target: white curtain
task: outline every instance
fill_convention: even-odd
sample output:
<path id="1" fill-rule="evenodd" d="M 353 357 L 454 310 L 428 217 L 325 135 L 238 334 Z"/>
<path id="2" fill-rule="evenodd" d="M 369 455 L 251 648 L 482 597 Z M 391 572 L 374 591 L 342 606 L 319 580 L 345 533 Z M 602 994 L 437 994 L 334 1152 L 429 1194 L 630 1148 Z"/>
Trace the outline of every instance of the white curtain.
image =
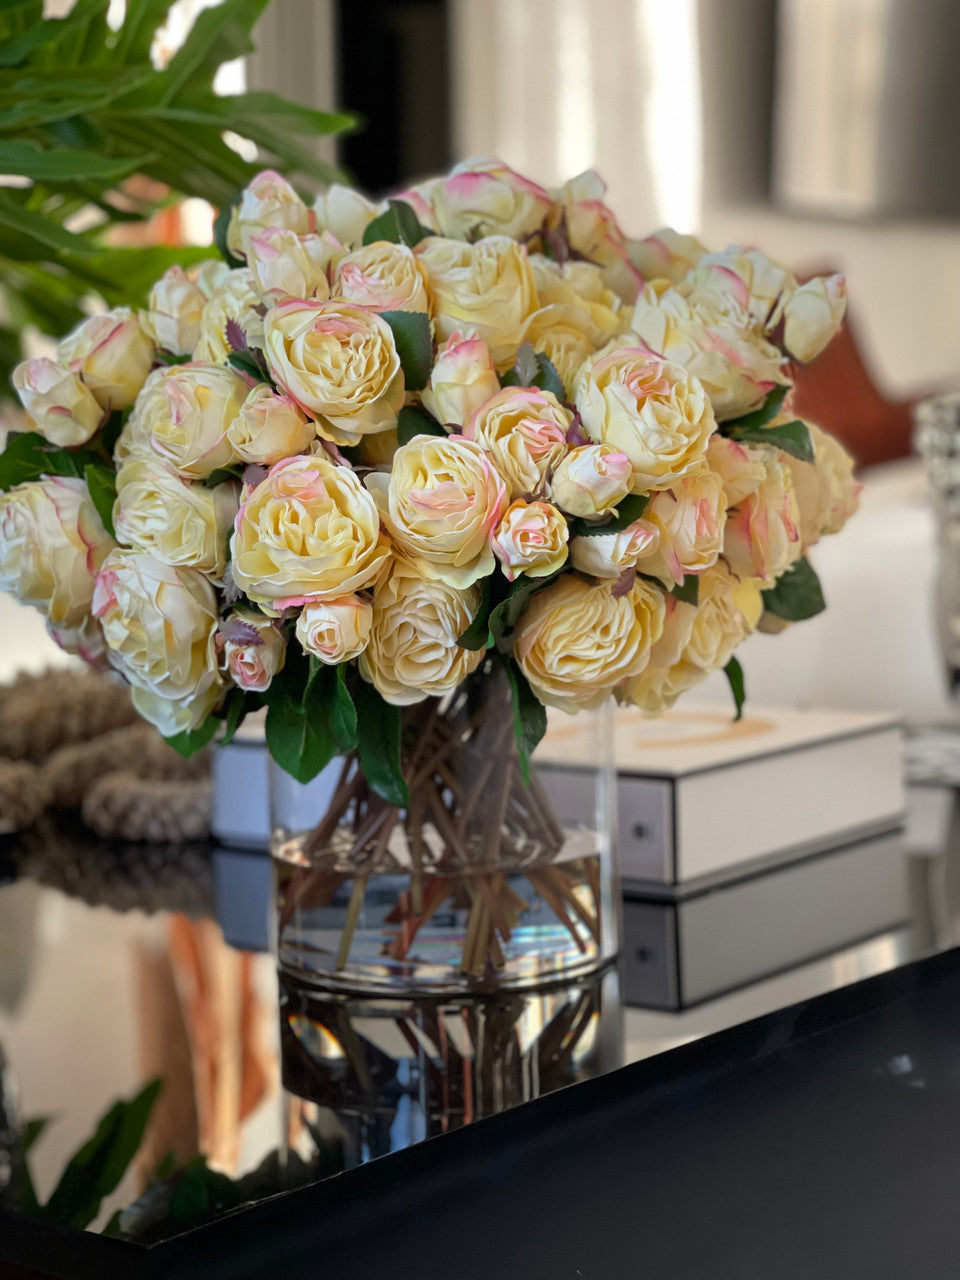
<path id="1" fill-rule="evenodd" d="M 587 168 L 595 168 L 609 184 L 608 198 L 627 234 L 643 234 L 666 221 L 685 231 L 696 229 L 700 213 L 700 113 L 697 47 L 696 0 L 451 0 L 453 34 L 452 63 L 455 150 L 459 156 L 494 155 L 545 185 L 555 186 Z"/>

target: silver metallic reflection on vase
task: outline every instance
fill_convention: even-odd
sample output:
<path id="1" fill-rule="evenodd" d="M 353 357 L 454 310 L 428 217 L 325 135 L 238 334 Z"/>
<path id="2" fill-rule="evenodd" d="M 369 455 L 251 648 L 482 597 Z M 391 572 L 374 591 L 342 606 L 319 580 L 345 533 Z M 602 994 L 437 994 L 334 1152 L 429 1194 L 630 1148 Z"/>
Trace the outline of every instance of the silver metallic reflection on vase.
<path id="1" fill-rule="evenodd" d="M 955 696 L 960 685 L 960 392 L 931 398 L 916 405 L 914 409 L 915 434 L 914 443 L 924 462 L 937 526 L 938 568 L 935 605 L 938 641 L 944 664 L 948 687 Z"/>

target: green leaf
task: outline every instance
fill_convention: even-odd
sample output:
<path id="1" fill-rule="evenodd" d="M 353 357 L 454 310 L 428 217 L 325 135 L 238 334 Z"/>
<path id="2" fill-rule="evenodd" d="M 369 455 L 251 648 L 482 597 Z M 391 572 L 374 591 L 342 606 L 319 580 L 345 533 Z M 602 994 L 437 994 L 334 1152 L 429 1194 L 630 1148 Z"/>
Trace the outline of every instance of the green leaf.
<path id="1" fill-rule="evenodd" d="M 527 340 L 519 346 L 514 367 L 500 379 L 502 386 L 535 387 L 551 393 L 559 400 L 564 401 L 567 396 L 562 381 L 555 367 L 545 353 L 535 353 L 531 343 Z"/>
<path id="2" fill-rule="evenodd" d="M 621 532 L 643 516 L 650 500 L 648 495 L 631 495 L 624 498 L 616 509 L 616 513 L 612 518 L 601 524 L 594 523 L 578 518 L 570 521 L 570 531 L 572 536 L 589 537 Z"/>
<path id="3" fill-rule="evenodd" d="M 79 1228 L 86 1227 L 99 1211 L 102 1199 L 117 1187 L 140 1146 L 155 1102 L 161 1087 L 161 1080 L 153 1080 L 131 1100 L 116 1102 L 100 1121 L 92 1138 L 79 1149 L 69 1162 L 43 1211 L 44 1218 L 50 1221 Z"/>
<path id="4" fill-rule="evenodd" d="M 113 159 L 87 150 L 53 148 L 42 150 L 28 143 L 12 140 L 1 140 L 0 145 L 0 174 L 16 175 L 40 182 L 53 184 L 95 180 L 111 183 L 128 176 L 142 168 L 150 159 L 146 156 Z"/>
<path id="5" fill-rule="evenodd" d="M 269 382 L 269 375 L 265 366 L 252 349 L 240 351 L 230 351 L 227 357 L 229 364 L 241 372 L 261 382 Z"/>
<path id="6" fill-rule="evenodd" d="M 171 60 L 165 72 L 162 102 L 166 104 L 174 100 L 181 90 L 209 86 L 221 63 L 250 53 L 254 47 L 248 33 L 266 6 L 267 0 L 224 0 L 220 4 L 199 14 L 184 43 Z"/>
<path id="7" fill-rule="evenodd" d="M 363 237 L 364 246 L 380 241 L 387 241 L 412 247 L 435 233 L 420 224 L 413 208 L 405 201 L 389 199 L 387 210 L 368 224 Z"/>
<path id="8" fill-rule="evenodd" d="M 530 780 L 530 758 L 546 732 L 547 720 L 546 709 L 536 696 L 520 669 L 513 660 L 507 660 L 505 666 L 510 685 L 514 719 L 514 727 L 524 782 L 529 786 Z"/>
<path id="9" fill-rule="evenodd" d="M 562 401 L 566 399 L 566 392 L 562 381 L 555 367 L 545 353 L 537 353 L 538 373 L 533 384 L 545 391 L 552 393 L 558 400 Z"/>
<path id="10" fill-rule="evenodd" d="M 36 1117 L 26 1122 L 21 1142 L 22 1150 L 24 1154 L 28 1153 L 32 1147 L 49 1125 L 51 1117 Z"/>
<path id="11" fill-rule="evenodd" d="M 189 758 L 198 753 L 211 742 L 220 726 L 220 720 L 211 713 L 200 726 L 193 730 L 180 733 L 166 738 L 166 742 L 185 758 Z"/>
<path id="12" fill-rule="evenodd" d="M 94 247 L 89 240 L 66 230 L 52 219 L 38 212 L 29 209 L 0 193 L 0 223 L 28 238 L 39 248 L 83 256 L 93 252 Z"/>
<path id="13" fill-rule="evenodd" d="M 230 202 L 223 205 L 218 212 L 213 225 L 213 238 L 216 246 L 225 262 L 234 270 L 245 266 L 245 262 L 232 253 L 227 244 L 227 234 L 234 207 L 239 203 L 242 192 L 238 191 L 236 197 Z"/>
<path id="14" fill-rule="evenodd" d="M 91 498 L 106 532 L 112 537 L 116 536 L 113 521 L 113 511 L 117 496 L 116 475 L 112 469 L 104 464 L 95 463 L 85 466 L 84 475 Z"/>
<path id="15" fill-rule="evenodd" d="M 470 625 L 457 639 L 457 644 L 467 650 L 476 651 L 489 647 L 489 623 L 495 574 L 490 574 L 480 580 L 481 600 L 479 609 Z"/>
<path id="16" fill-rule="evenodd" d="M 446 436 L 446 432 L 442 426 L 422 405 L 412 404 L 401 408 L 398 415 L 397 429 L 399 445 L 405 445 L 418 435 Z"/>
<path id="17" fill-rule="evenodd" d="M 684 578 L 683 582 L 673 587 L 669 594 L 679 601 L 696 606 L 699 602 L 699 592 L 700 580 L 698 575 L 687 573 Z"/>
<path id="18" fill-rule="evenodd" d="M 228 694 L 220 713 L 224 728 L 223 736 L 219 740 L 219 746 L 229 745 L 249 710 L 247 693 L 238 688 L 234 688 Z"/>
<path id="19" fill-rule="evenodd" d="M 360 764 L 365 778 L 372 789 L 390 804 L 404 809 L 409 803 L 409 792 L 401 769 L 401 746 L 402 724 L 401 709 L 386 702 L 372 685 L 360 678 L 354 682 L 353 697 L 357 714 L 357 736 Z"/>
<path id="20" fill-rule="evenodd" d="M 726 435 L 744 431 L 751 431 L 763 427 L 773 419 L 779 411 L 786 396 L 790 389 L 790 385 L 777 385 L 767 395 L 762 406 L 758 409 L 737 419 L 730 420 L 719 425 L 721 432 Z"/>
<path id="21" fill-rule="evenodd" d="M 217 468 L 206 477 L 203 482 L 203 486 L 207 488 L 213 488 L 222 483 L 229 481 L 235 482 L 242 479 L 242 473 L 239 468 Z"/>
<path id="22" fill-rule="evenodd" d="M 241 1202 L 241 1190 L 229 1177 L 200 1163 L 189 1168 L 180 1179 L 172 1193 L 169 1206 L 169 1217 L 181 1228 L 198 1225 L 207 1218 L 237 1207 Z"/>
<path id="23" fill-rule="evenodd" d="M 493 608 L 489 618 L 489 633 L 494 643 L 501 648 L 509 648 L 512 630 L 528 605 L 533 595 L 553 583 L 559 575 L 555 574 L 545 578 L 518 577 L 510 586 L 506 598 Z"/>
<path id="24" fill-rule="evenodd" d="M 358 736 L 358 715 L 346 682 L 345 664 L 341 664 L 335 668 L 326 667 L 326 671 L 333 674 L 332 689 L 328 695 L 331 729 L 340 751 L 346 752 L 356 748 Z"/>
<path id="25" fill-rule="evenodd" d="M 734 720 L 739 721 L 742 717 L 743 707 L 745 703 L 745 685 L 742 667 L 736 657 L 731 657 L 724 669 L 734 700 L 736 710 Z"/>
<path id="26" fill-rule="evenodd" d="M 787 621 L 802 621 L 817 615 L 825 609 L 826 604 L 818 577 L 807 559 L 802 558 L 779 578 L 771 589 L 762 592 L 764 607 L 770 613 Z"/>
<path id="27" fill-rule="evenodd" d="M 0 457 L 0 490 L 7 490 L 21 483 L 36 480 L 45 475 L 84 478 L 87 465 L 101 465 L 101 460 L 97 454 L 83 450 L 70 450 L 51 447 L 41 435 L 32 432 L 13 435 Z"/>
<path id="28" fill-rule="evenodd" d="M 392 330 L 404 377 L 406 389 L 416 391 L 424 388 L 429 378 L 433 361 L 433 349 L 429 318 L 426 313 L 402 311 L 388 311 L 380 313 L 381 318 L 387 322 Z"/>
<path id="29" fill-rule="evenodd" d="M 730 437 L 739 443 L 756 443 L 775 447 L 805 462 L 815 462 L 815 451 L 809 431 L 805 423 L 798 419 L 772 427 L 761 427 L 733 432 Z"/>
<path id="30" fill-rule="evenodd" d="M 310 782 L 337 753 L 338 747 L 330 725 L 322 713 L 318 714 L 308 698 L 306 689 L 297 689 L 293 680 L 281 681 L 282 672 L 274 680 L 268 691 L 269 698 L 265 729 L 268 749 L 275 762 L 300 783 Z"/>

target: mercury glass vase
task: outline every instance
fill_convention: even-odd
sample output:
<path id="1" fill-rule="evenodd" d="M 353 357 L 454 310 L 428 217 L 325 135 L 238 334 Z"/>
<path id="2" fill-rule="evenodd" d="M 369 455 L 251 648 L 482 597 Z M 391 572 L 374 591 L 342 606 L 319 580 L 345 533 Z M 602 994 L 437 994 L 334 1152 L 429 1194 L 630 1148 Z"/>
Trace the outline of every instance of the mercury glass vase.
<path id="1" fill-rule="evenodd" d="M 410 803 L 402 808 L 387 803 L 371 786 L 355 753 L 336 758 L 311 784 L 301 785 L 275 766 L 271 777 L 276 943 L 280 968 L 289 978 L 335 991 L 456 995 L 573 979 L 600 969 L 618 954 L 619 902 L 611 841 L 615 829 L 610 712 L 584 712 L 551 731 L 527 767 L 516 742 L 510 684 L 500 664 L 490 660 L 446 699 L 431 698 L 404 709 L 400 755 Z M 575 742 L 564 735 L 575 724 Z"/>

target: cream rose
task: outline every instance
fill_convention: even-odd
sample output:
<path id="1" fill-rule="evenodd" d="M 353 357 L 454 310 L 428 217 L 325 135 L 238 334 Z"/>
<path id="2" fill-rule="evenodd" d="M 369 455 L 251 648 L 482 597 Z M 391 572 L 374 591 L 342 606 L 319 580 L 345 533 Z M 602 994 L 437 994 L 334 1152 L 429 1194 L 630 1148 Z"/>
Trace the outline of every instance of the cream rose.
<path id="1" fill-rule="evenodd" d="M 589 520 L 600 520 L 609 515 L 630 491 L 634 471 L 628 455 L 609 444 L 593 444 L 572 448 L 557 465 L 550 483 L 549 494 L 552 501 L 567 513 Z"/>
<path id="2" fill-rule="evenodd" d="M 586 362 L 576 380 L 575 398 L 586 432 L 593 439 L 614 446 L 628 455 L 632 466 L 632 491 L 638 493 L 669 486 L 683 476 L 703 468 L 706 446 L 716 426 L 712 406 L 701 383 L 680 366 L 658 359 L 642 346 L 613 345 Z"/>
<path id="3" fill-rule="evenodd" d="M 800 286 L 789 298 L 784 309 L 783 343 L 786 350 L 796 359 L 804 363 L 811 361 L 825 349 L 842 324 L 846 307 L 846 292 L 844 275 L 836 274 L 826 278 L 817 277 Z"/>
<path id="4" fill-rule="evenodd" d="M 571 249 L 589 261 L 601 265 L 605 282 L 624 300 L 632 303 L 642 282 L 640 273 L 630 260 L 626 239 L 612 211 L 603 201 L 607 186 L 595 171 L 586 171 L 566 183 L 555 195 L 555 206 L 550 218 L 551 224 L 563 230 Z"/>
<path id="5" fill-rule="evenodd" d="M 628 594 L 616 597 L 609 583 L 593 584 L 570 572 L 534 596 L 516 627 L 513 651 L 522 670 L 541 703 L 571 712 L 600 706 L 620 683 L 639 673 L 649 661 L 650 648 L 662 632 L 664 613 L 662 592 L 639 580 Z"/>
<path id="6" fill-rule="evenodd" d="M 49 442 L 60 447 L 72 448 L 86 443 L 97 431 L 105 415 L 104 410 L 80 376 L 65 366 L 45 357 L 37 357 L 18 364 L 12 373 L 12 385 L 32 422 L 32 427 Z"/>
<path id="7" fill-rule="evenodd" d="M 490 236 L 470 244 L 440 237 L 430 237 L 420 242 L 415 251 L 426 271 L 437 335 L 444 341 L 456 332 L 469 330 L 486 341 L 497 369 L 507 369 L 512 363 L 523 337 L 526 320 L 538 307 L 535 283 L 527 252 L 521 245 L 505 236 Z"/>
<path id="8" fill-rule="evenodd" d="M 88 666 L 98 671 L 109 670 L 108 652 L 99 622 L 91 616 L 86 616 L 80 624 L 71 627 L 59 626 L 47 621 L 47 631 L 56 644 L 65 652 L 82 659 Z"/>
<path id="9" fill-rule="evenodd" d="M 441 580 L 454 587 L 465 588 L 492 571 L 495 563 L 490 541 L 507 504 L 506 490 L 496 470 L 479 445 L 460 436 L 442 437 L 420 435 L 397 450 L 389 477 L 380 473 L 369 474 L 365 480 L 387 528 L 402 553 L 413 560 L 422 576 Z"/>
<path id="10" fill-rule="evenodd" d="M 82 479 L 52 476 L 18 485 L 0 496 L 0 589 L 43 611 L 54 626 L 69 628 L 81 626 L 89 613 L 94 591 L 94 576 L 115 544 L 105 531 Z"/>
<path id="11" fill-rule="evenodd" d="M 678 284 L 708 251 L 695 236 L 685 235 L 667 227 L 662 228 L 641 240 L 628 240 L 626 248 L 631 261 L 646 282 L 658 279 L 666 279 Z"/>
<path id="12" fill-rule="evenodd" d="M 812 423 L 806 423 L 815 450 L 815 462 L 809 463 L 784 454 L 782 460 L 790 471 L 799 511 L 800 536 L 804 548 L 817 542 L 822 535 L 837 533 L 858 508 L 861 486 L 854 478 L 854 460 L 839 441 Z"/>
<path id="13" fill-rule="evenodd" d="M 181 267 L 173 265 L 152 288 L 147 310 L 140 314 L 141 328 L 156 347 L 176 355 L 191 355 L 199 342 L 201 318 L 206 301 L 204 293 L 196 283 L 190 279 Z"/>
<path id="14" fill-rule="evenodd" d="M 749 313 L 751 319 L 767 331 L 774 329 L 782 319 L 784 306 L 797 287 L 797 280 L 786 266 L 770 258 L 759 250 L 730 246 L 724 251 L 705 254 L 698 262 L 688 278 L 694 289 L 732 298 Z"/>
<path id="15" fill-rule="evenodd" d="M 337 665 L 357 657 L 366 647 L 370 637 L 373 618 L 373 608 L 370 602 L 355 594 L 328 601 L 307 600 L 297 620 L 296 635 L 304 650 L 326 664 Z"/>
<path id="16" fill-rule="evenodd" d="M 260 384 L 249 393 L 227 430 L 227 437 L 237 456 L 246 463 L 267 466 L 289 457 L 306 453 L 316 440 L 316 425 L 308 419 L 290 397 L 276 394 L 266 384 Z"/>
<path id="17" fill-rule="evenodd" d="M 366 228 L 373 220 L 387 209 L 386 202 L 374 203 L 355 190 L 339 184 L 332 184 L 327 190 L 316 198 L 313 207 L 318 230 L 325 230 L 332 234 L 342 245 L 351 247 L 362 243 Z"/>
<path id="18" fill-rule="evenodd" d="M 639 519 L 616 533 L 581 536 L 574 539 L 570 549 L 571 562 L 574 568 L 597 578 L 617 580 L 627 571 L 636 567 L 641 558 L 656 550 L 659 539 L 659 529 L 645 519 Z"/>
<path id="19" fill-rule="evenodd" d="M 646 286 L 639 295 L 633 312 L 632 329 L 646 346 L 664 358 L 682 366 L 703 384 L 719 421 L 737 418 L 760 407 L 769 391 L 782 379 L 780 351 L 764 338 L 762 332 L 732 295 L 710 292 L 697 292 L 687 283 L 664 288 L 661 283 Z"/>
<path id="20" fill-rule="evenodd" d="M 220 623 L 217 636 L 217 644 L 222 653 L 223 664 L 235 684 L 242 690 L 262 693 L 268 689 L 274 677 L 284 666 L 286 654 L 286 640 L 276 621 L 250 609 L 238 608 Z"/>
<path id="21" fill-rule="evenodd" d="M 404 379 L 391 328 L 377 313 L 354 304 L 335 300 L 327 302 L 289 301 L 268 312 L 264 320 L 265 350 L 269 366 L 278 383 L 307 414 L 318 418 L 318 433 L 340 445 L 356 444 L 364 435 L 394 428 L 404 397 Z"/>
<path id="22" fill-rule="evenodd" d="M 726 502 L 722 478 L 710 470 L 680 479 L 668 490 L 654 492 L 644 517 L 659 533 L 658 541 L 640 558 L 639 566 L 644 573 L 656 577 L 668 587 L 681 583 L 687 573 L 699 574 L 714 564 L 723 548 L 726 519 Z"/>
<path id="23" fill-rule="evenodd" d="M 733 572 L 743 578 L 758 578 L 768 587 L 801 557 L 803 549 L 800 527 L 800 514 L 790 469 L 776 452 L 759 445 L 765 472 L 764 482 L 757 489 L 728 512 L 724 542 L 723 553 Z"/>
<path id="24" fill-rule="evenodd" d="M 122 410 L 133 404 L 151 369 L 155 354 L 153 343 L 141 327 L 138 316 L 127 307 L 118 307 L 103 314 L 89 317 L 58 343 L 58 360 L 80 376 L 105 410 Z"/>
<path id="25" fill-rule="evenodd" d="M 427 386 L 421 393 L 423 404 L 438 421 L 448 427 L 464 427 L 477 409 L 500 390 L 500 384 L 487 344 L 483 339 L 465 336 L 456 330 L 439 349 Z"/>
<path id="26" fill-rule="evenodd" d="M 376 504 L 352 470 L 319 456 L 290 458 L 273 466 L 266 479 L 252 489 L 245 489 L 232 540 L 232 572 L 235 583 L 253 601 L 278 610 L 311 597 L 328 602 L 371 585 L 381 571 L 389 549 L 381 534 Z"/>
<path id="27" fill-rule="evenodd" d="M 385 241 L 378 241 L 353 251 L 340 259 L 337 265 L 333 290 L 336 295 L 354 303 L 379 311 L 399 310 L 428 313 L 429 306 L 424 269 L 410 247 Z"/>
<path id="28" fill-rule="evenodd" d="M 761 450 L 753 450 L 719 434 L 713 434 L 708 445 L 706 456 L 709 469 L 721 477 L 727 507 L 735 506 L 761 486 L 766 476 Z"/>
<path id="29" fill-rule="evenodd" d="M 457 239 L 476 239 L 483 236 L 500 235 L 520 240 L 540 229 L 552 207 L 551 195 L 545 189 L 523 177 L 497 159 L 479 159 L 458 164 L 448 175 L 432 186 L 429 194 L 434 223 L 442 235 Z"/>
<path id="30" fill-rule="evenodd" d="M 112 664 L 134 687 L 134 705 L 167 736 L 198 726 L 222 695 L 215 643 L 217 624 L 216 594 L 207 579 L 197 570 L 168 565 L 150 553 L 135 549 L 117 549 L 106 558 L 97 577 L 93 601 L 93 615 L 100 620 Z"/>
<path id="31" fill-rule="evenodd" d="M 676 600 L 673 596 L 664 596 L 665 615 L 662 633 L 651 649 L 649 662 L 641 673 L 617 688 L 616 695 L 618 701 L 636 706 L 649 716 L 657 716 L 673 705 L 682 692 L 705 679 L 709 673 L 689 662 L 682 662 L 681 658 L 689 642 L 697 612 L 696 606 Z"/>
<path id="32" fill-rule="evenodd" d="M 566 520 L 557 508 L 546 502 L 527 502 L 518 499 L 507 508 L 493 537 L 492 548 L 502 566 L 506 578 L 512 582 L 520 573 L 533 578 L 548 576 L 560 570 L 567 559 L 569 533 Z"/>
<path id="33" fill-rule="evenodd" d="M 248 395 L 248 386 L 243 377 L 232 369 L 215 365 L 190 363 L 156 369 L 147 381 L 128 422 L 130 445 L 142 438 L 142 433 L 149 431 L 152 450 L 186 479 L 203 479 L 215 470 L 229 466 L 238 459 L 226 432 Z"/>
<path id="34" fill-rule="evenodd" d="M 754 578 L 739 578 L 722 559 L 700 577 L 698 603 L 688 639 L 681 656 L 681 661 L 687 661 L 709 673 L 726 666 L 736 648 L 756 627 L 763 610 L 761 580 Z"/>
<path id="35" fill-rule="evenodd" d="M 274 306 L 288 299 L 327 299 L 330 293 L 328 273 L 344 249 L 330 233 L 302 235 L 284 228 L 269 227 L 250 238 L 248 260 L 252 287 L 267 306 Z"/>
<path id="36" fill-rule="evenodd" d="M 262 309 L 260 298 L 253 284 L 253 274 L 248 268 L 227 272 L 208 299 L 201 315 L 199 340 L 194 351 L 195 361 L 224 365 L 233 347 L 227 336 L 227 323 L 232 320 L 242 332 L 248 345 L 259 348 L 263 346 L 263 321 L 260 313 Z"/>
<path id="37" fill-rule="evenodd" d="M 424 579 L 402 561 L 395 561 L 389 575 L 374 590 L 372 623 L 368 643 L 358 658 L 360 673 L 392 705 L 408 705 L 452 692 L 483 661 L 484 650 L 473 651 L 460 646 L 457 638 L 467 630 L 480 608 L 480 590 L 475 587 L 460 589 L 441 581 Z"/>
<path id="38" fill-rule="evenodd" d="M 238 509 L 239 485 L 228 481 L 210 488 L 186 482 L 159 458 L 133 458 L 120 468 L 117 477 L 117 496 L 112 513 L 117 540 L 122 544 L 150 552 L 167 564 L 198 569 L 217 583 L 221 583 L 226 568 L 227 542 Z"/>
<path id="39" fill-rule="evenodd" d="M 227 246 L 231 253 L 239 257 L 249 256 L 251 239 L 266 227 L 284 228 L 301 235 L 313 232 L 317 217 L 303 202 L 286 179 L 274 171 L 266 170 L 256 176 L 243 191 L 239 204 L 232 211 L 227 231 Z"/>
<path id="40" fill-rule="evenodd" d="M 527 496 L 541 497 L 545 492 L 552 472 L 568 451 L 566 439 L 573 418 L 551 392 L 536 388 L 506 387 L 496 393 L 474 413 L 464 431 L 465 437 L 476 442 L 491 457 L 511 499 Z"/>

